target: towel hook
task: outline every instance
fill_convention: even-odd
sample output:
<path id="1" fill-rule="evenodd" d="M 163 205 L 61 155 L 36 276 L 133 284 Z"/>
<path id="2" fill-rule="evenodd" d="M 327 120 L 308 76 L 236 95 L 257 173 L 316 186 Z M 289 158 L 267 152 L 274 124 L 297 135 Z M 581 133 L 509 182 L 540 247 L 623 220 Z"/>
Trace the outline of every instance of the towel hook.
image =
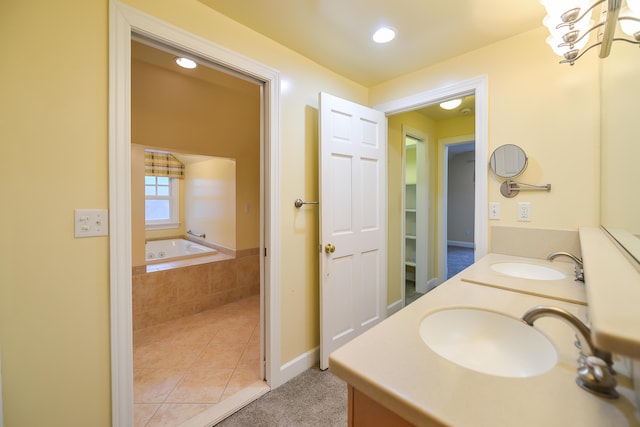
<path id="1" fill-rule="evenodd" d="M 294 203 L 295 208 L 299 208 L 306 204 L 319 204 L 319 202 L 306 202 L 301 199 L 302 198 L 297 198 Z"/>

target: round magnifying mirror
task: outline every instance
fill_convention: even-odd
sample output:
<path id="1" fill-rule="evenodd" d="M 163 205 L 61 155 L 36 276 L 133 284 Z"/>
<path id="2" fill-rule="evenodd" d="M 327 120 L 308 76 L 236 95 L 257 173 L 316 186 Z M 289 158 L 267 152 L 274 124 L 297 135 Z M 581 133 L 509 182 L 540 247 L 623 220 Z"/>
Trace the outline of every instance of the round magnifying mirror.
<path id="1" fill-rule="evenodd" d="M 513 144 L 506 144 L 495 149 L 490 158 L 490 168 L 495 175 L 502 178 L 513 178 L 521 174 L 526 168 L 528 160 L 524 151 L 519 147 Z"/>

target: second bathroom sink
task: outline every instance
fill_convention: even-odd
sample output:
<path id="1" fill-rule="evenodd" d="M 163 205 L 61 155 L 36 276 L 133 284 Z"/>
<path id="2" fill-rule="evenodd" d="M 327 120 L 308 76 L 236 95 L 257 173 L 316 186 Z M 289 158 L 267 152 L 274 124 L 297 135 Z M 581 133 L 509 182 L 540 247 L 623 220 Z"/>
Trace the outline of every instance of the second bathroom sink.
<path id="1" fill-rule="evenodd" d="M 501 262 L 497 263 L 491 264 L 491 269 L 497 272 L 514 277 L 535 280 L 563 280 L 566 276 L 564 273 L 553 268 L 539 265 L 517 262 Z"/>

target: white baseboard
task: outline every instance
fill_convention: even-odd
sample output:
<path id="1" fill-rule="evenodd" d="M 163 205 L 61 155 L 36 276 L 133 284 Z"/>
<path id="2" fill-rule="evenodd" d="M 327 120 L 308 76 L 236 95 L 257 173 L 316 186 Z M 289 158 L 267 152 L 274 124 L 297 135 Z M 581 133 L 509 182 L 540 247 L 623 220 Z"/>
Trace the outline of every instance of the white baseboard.
<path id="1" fill-rule="evenodd" d="M 396 301 L 387 306 L 386 315 L 388 317 L 400 310 L 404 307 L 402 299 L 400 299 Z"/>
<path id="2" fill-rule="evenodd" d="M 440 284 L 440 281 L 438 277 L 430 279 L 427 283 L 427 287 L 428 291 L 432 290 Z"/>
<path id="3" fill-rule="evenodd" d="M 448 246 L 452 246 L 468 248 L 474 248 L 474 243 L 472 242 L 468 242 L 458 241 L 448 240 L 447 243 Z"/>
<path id="4" fill-rule="evenodd" d="M 319 347 L 317 347 L 305 353 L 286 363 L 280 367 L 279 384 L 280 386 L 303 372 L 319 363 Z"/>

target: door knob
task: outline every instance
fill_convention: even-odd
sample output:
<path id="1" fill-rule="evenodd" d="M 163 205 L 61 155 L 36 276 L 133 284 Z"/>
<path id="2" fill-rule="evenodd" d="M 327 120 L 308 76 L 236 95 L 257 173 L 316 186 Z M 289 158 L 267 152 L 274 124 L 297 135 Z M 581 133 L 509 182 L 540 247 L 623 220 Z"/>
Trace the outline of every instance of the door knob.
<path id="1" fill-rule="evenodd" d="M 325 245 L 325 253 L 329 254 L 330 253 L 334 253 L 335 251 L 335 246 L 333 244 L 329 243 Z"/>

